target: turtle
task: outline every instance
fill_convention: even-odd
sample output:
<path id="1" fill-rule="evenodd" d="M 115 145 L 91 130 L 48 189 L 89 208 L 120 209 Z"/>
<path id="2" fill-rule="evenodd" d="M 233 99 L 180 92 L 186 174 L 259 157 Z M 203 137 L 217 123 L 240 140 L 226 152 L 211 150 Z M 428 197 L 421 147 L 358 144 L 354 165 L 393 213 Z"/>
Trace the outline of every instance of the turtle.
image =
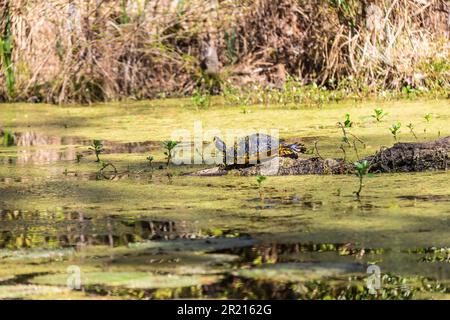
<path id="1" fill-rule="evenodd" d="M 224 141 L 222 141 L 219 137 L 215 136 L 214 139 L 215 145 L 218 150 L 223 153 L 224 164 L 250 164 L 250 161 L 256 158 L 256 163 L 260 163 L 261 161 L 278 155 L 282 157 L 297 158 L 299 153 L 303 153 L 306 151 L 306 147 L 299 143 L 288 144 L 278 140 L 269 135 L 260 133 L 250 134 L 235 141 L 233 148 L 228 148 Z"/>

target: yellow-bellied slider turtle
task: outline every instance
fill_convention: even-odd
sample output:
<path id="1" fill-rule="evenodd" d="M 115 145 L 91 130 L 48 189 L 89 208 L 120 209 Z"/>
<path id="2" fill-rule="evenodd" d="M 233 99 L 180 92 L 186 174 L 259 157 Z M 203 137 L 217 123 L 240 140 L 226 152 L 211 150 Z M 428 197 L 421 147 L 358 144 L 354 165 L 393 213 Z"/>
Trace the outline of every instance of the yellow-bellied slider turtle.
<path id="1" fill-rule="evenodd" d="M 288 144 L 280 141 L 267 134 L 255 133 L 239 139 L 235 142 L 233 147 L 229 148 L 227 146 L 218 136 L 214 137 L 215 146 L 219 151 L 223 153 L 224 161 L 225 164 L 249 164 L 251 160 L 258 164 L 261 160 L 277 156 L 294 158 L 298 158 L 298 153 L 302 153 L 306 151 L 306 149 L 304 145 L 298 143 Z"/>

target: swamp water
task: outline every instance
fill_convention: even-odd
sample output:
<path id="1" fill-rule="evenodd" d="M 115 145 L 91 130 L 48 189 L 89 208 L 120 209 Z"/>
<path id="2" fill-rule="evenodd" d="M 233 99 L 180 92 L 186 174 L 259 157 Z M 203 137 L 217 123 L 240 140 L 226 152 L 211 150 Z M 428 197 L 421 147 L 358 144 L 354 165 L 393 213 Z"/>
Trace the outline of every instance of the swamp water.
<path id="1" fill-rule="evenodd" d="M 6 104 L 0 106 L 0 127 L 3 143 L 0 147 L 0 299 L 34 298 L 67 299 L 262 298 L 297 299 L 385 299 L 450 298 L 450 189 L 448 172 L 431 172 L 400 174 L 381 174 L 365 179 L 362 197 L 358 200 L 353 196 L 359 182 L 355 176 L 300 176 L 268 177 L 259 188 L 255 177 L 195 177 L 183 175 L 207 167 L 203 165 L 172 166 L 166 170 L 162 141 L 169 140 L 173 129 L 192 129 L 194 121 L 201 121 L 204 129 L 277 128 L 287 141 L 299 141 L 312 148 L 316 140 L 320 154 L 325 157 L 342 157 L 341 145 L 342 131 L 335 125 L 349 113 L 354 124 L 350 130 L 367 144 L 357 148 L 360 158 L 395 142 L 388 129 L 393 123 L 402 122 L 398 141 L 417 141 L 406 125 L 412 122 L 418 141 L 425 141 L 450 135 L 448 100 L 382 103 L 351 103 L 314 108 L 251 106 L 243 113 L 239 107 L 216 106 L 204 111 L 189 106 L 188 100 L 168 100 L 82 107 Z M 109 168 L 99 175 L 100 166 L 88 148 L 93 139 L 102 139 L 106 148 L 100 159 L 115 164 L 117 174 Z M 367 267 L 374 264 L 380 268 L 382 285 L 375 296 L 367 288 Z M 381 107 L 390 114 L 380 123 L 370 117 L 375 107 Z M 346 147 L 348 160 L 357 160 L 353 148 Z M 433 113 L 431 122 L 424 119 L 426 113 Z M 150 154 L 154 157 L 152 165 L 146 159 Z"/>

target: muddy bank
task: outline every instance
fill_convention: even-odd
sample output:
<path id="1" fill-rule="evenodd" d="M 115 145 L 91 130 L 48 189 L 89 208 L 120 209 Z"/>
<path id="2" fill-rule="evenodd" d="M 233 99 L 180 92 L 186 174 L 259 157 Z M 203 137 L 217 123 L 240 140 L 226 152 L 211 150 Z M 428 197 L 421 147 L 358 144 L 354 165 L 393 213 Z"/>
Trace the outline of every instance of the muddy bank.
<path id="1" fill-rule="evenodd" d="M 448 153 L 450 149 L 450 136 L 433 141 L 421 143 L 397 143 L 393 146 L 389 148 L 383 148 L 374 155 L 367 157 L 361 160 L 367 160 L 370 164 L 370 172 L 378 173 L 387 172 L 417 172 L 431 170 L 446 170 L 449 157 Z M 238 175 L 247 176 L 263 174 L 264 175 L 294 175 L 317 174 L 345 174 L 354 172 L 354 165 L 342 159 L 323 159 L 319 157 L 293 159 L 289 158 L 276 157 L 264 163 L 256 165 L 238 168 L 234 166 L 212 168 L 199 171 L 191 174 L 195 176 L 216 176 L 225 175 L 231 172 Z"/>

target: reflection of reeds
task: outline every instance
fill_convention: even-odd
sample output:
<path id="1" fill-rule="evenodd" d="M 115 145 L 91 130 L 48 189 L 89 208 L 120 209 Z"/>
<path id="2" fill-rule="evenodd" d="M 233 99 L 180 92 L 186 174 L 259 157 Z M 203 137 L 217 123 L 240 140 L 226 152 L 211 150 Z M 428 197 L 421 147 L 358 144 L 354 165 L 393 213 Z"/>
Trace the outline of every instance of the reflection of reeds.
<path id="1" fill-rule="evenodd" d="M 194 0 L 188 1 L 158 0 L 72 0 L 34 0 L 2 0 L 0 5 L 3 15 L 10 13 L 11 31 L 13 42 L 10 64 L 4 57 L 0 82 L 0 97 L 10 97 L 14 86 L 18 100 L 29 99 L 56 103 L 73 102 L 89 103 L 93 101 L 118 99 L 123 97 L 148 98 L 165 91 L 175 95 L 191 93 L 204 75 L 200 70 L 202 54 L 208 46 L 216 47 L 222 67 L 222 76 L 237 84 L 251 82 L 282 84 L 288 73 L 306 82 L 316 82 L 329 85 L 339 83 L 349 89 L 375 91 L 381 88 L 401 89 L 406 84 L 425 87 L 448 86 L 449 28 L 447 20 L 448 4 L 443 0 L 434 0 L 425 2 L 402 0 L 347 1 L 245 0 Z M 7 33 L 8 19 L 1 19 L 0 24 L 3 42 Z"/>

